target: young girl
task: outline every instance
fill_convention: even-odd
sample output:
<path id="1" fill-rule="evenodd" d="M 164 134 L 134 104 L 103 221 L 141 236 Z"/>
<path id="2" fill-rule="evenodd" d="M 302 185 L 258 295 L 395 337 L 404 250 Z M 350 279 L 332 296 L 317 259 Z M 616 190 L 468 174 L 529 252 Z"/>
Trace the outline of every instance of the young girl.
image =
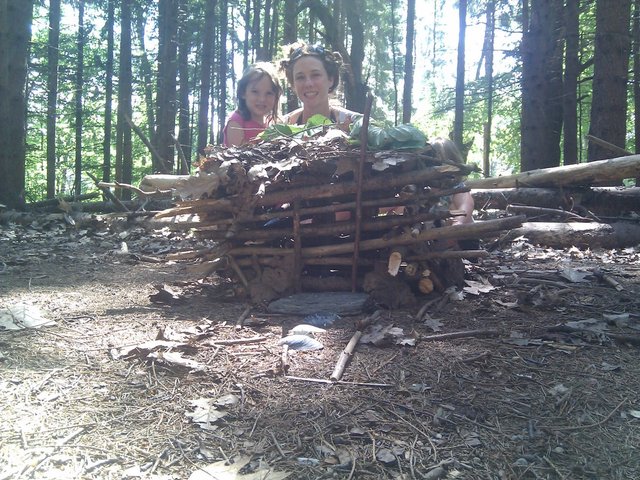
<path id="1" fill-rule="evenodd" d="M 275 69 L 269 62 L 259 62 L 247 68 L 238 84 L 237 97 L 237 109 L 229 118 L 223 131 L 223 146 L 240 145 L 246 143 L 258 135 L 271 123 L 277 120 L 279 100 L 282 90 L 278 81 Z"/>

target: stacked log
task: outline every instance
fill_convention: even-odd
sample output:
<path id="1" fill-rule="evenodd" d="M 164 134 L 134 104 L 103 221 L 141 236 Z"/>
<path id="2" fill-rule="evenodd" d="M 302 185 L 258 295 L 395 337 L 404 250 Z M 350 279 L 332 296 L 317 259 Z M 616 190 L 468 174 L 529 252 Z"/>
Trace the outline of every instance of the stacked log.
<path id="1" fill-rule="evenodd" d="M 452 269 L 450 257 L 461 264 L 460 257 L 484 255 L 484 251 L 450 253 L 450 246 L 457 240 L 477 237 L 482 233 L 520 226 L 522 218 L 516 217 L 464 226 L 448 227 L 446 221 L 465 212 L 449 211 L 447 200 L 452 194 L 469 190 L 461 182 L 474 168 L 438 156 L 430 144 L 421 149 L 368 152 L 350 144 L 348 138 L 334 130 L 323 137 L 303 140 L 283 137 L 253 145 L 228 148 L 210 147 L 200 163 L 198 176 L 182 180 L 177 192 L 183 198 L 174 208 L 160 212 L 159 217 L 198 214 L 197 236 L 215 241 L 215 247 L 202 251 L 180 253 L 179 258 L 198 258 L 201 274 L 216 272 L 234 279 L 242 290 L 256 302 L 267 301 L 289 293 L 314 290 L 363 290 L 390 297 L 391 307 L 410 303 L 416 289 L 427 284 L 426 278 L 439 289 L 462 281 L 463 271 Z"/>

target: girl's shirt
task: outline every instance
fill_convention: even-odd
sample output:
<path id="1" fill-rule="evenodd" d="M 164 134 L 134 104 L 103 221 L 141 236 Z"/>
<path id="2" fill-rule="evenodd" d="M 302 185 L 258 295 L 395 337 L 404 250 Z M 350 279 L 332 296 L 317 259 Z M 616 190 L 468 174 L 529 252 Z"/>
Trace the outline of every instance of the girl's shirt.
<path id="1" fill-rule="evenodd" d="M 227 131 L 229 127 L 229 122 L 233 121 L 239 125 L 243 132 L 243 143 L 245 143 L 252 139 L 265 130 L 265 126 L 251 119 L 245 120 L 242 116 L 239 111 L 235 110 L 229 118 L 223 130 L 223 146 L 229 146 L 227 142 Z M 230 128 L 239 128 L 234 126 Z"/>

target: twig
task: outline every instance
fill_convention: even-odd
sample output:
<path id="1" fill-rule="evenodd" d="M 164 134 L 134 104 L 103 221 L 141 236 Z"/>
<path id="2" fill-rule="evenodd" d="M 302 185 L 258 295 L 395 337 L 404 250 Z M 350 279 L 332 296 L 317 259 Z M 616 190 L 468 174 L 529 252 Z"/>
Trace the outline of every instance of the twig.
<path id="1" fill-rule="evenodd" d="M 592 424 L 569 427 L 539 426 L 538 429 L 546 429 L 554 431 L 573 431 L 585 429 L 600 426 L 608 421 L 614 414 L 627 400 L 626 396 L 607 416 L 600 421 Z"/>
<path id="2" fill-rule="evenodd" d="M 603 282 L 614 288 L 618 291 L 623 291 L 624 287 L 616 280 L 614 278 L 598 269 L 597 269 L 592 273 L 599 279 Z"/>
<path id="3" fill-rule="evenodd" d="M 267 337 L 263 336 L 257 336 L 243 339 L 239 339 L 219 340 L 208 342 L 212 345 L 230 345 L 243 344 L 261 342 L 267 340 Z"/>
<path id="4" fill-rule="evenodd" d="M 248 289 L 249 287 L 249 283 L 247 279 L 233 256 L 229 255 L 227 255 L 228 262 L 229 264 L 238 276 L 244 287 Z"/>
<path id="5" fill-rule="evenodd" d="M 289 361 L 288 354 L 289 346 L 285 344 L 283 347 L 281 358 L 281 363 L 282 371 L 285 375 L 288 371 L 289 367 Z"/>
<path id="6" fill-rule="evenodd" d="M 91 172 L 85 171 L 86 175 L 90 177 L 93 180 L 95 185 L 103 192 L 105 196 L 114 203 L 120 211 L 125 212 L 131 212 L 108 188 L 110 185 L 99 181 Z"/>
<path id="7" fill-rule="evenodd" d="M 566 477 L 562 474 L 553 462 L 545 455 L 543 458 L 547 464 L 549 464 L 555 472 L 556 474 L 560 479 L 561 480 L 565 480 Z"/>
<path id="8" fill-rule="evenodd" d="M 354 334 L 341 354 L 335 367 L 333 372 L 330 377 L 331 381 L 336 381 L 340 380 L 349 361 L 352 357 L 356 346 L 362 335 L 362 331 L 358 330 Z"/>
<path id="9" fill-rule="evenodd" d="M 248 306 L 239 317 L 236 322 L 235 327 L 236 330 L 239 330 L 243 325 L 244 320 L 248 317 L 253 307 L 254 306 Z"/>
<path id="10" fill-rule="evenodd" d="M 303 381 L 315 383 L 330 384 L 338 384 L 355 386 L 387 388 L 394 387 L 392 384 L 378 383 L 354 382 L 345 381 L 339 380 L 335 381 L 324 379 L 305 377 L 301 377 L 285 375 L 284 379 L 298 381 Z"/>
<path id="11" fill-rule="evenodd" d="M 285 454 L 279 444 L 275 436 L 271 430 L 268 431 L 268 432 L 273 440 L 274 443 L 279 453 L 283 459 L 286 459 L 287 458 Z"/>
<path id="12" fill-rule="evenodd" d="M 481 329 L 479 330 L 474 330 L 462 331 L 439 334 L 424 336 L 420 337 L 420 340 L 427 341 L 436 341 L 441 340 L 461 338 L 468 337 L 475 337 L 498 336 L 498 330 L 488 329 Z"/>

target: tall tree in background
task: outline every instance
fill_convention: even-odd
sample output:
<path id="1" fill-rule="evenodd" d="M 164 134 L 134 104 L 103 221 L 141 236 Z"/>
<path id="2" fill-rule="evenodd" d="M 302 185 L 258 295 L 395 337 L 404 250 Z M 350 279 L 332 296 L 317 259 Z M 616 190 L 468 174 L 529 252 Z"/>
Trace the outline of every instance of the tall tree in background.
<path id="1" fill-rule="evenodd" d="M 147 22 L 149 7 L 139 2 L 134 2 L 132 9 L 133 19 L 135 26 L 137 39 L 141 53 L 139 60 L 144 93 L 147 130 L 147 136 L 151 144 L 155 145 L 155 125 L 156 127 L 154 108 L 155 105 L 154 100 L 153 75 L 151 63 L 147 52 L 145 39 L 146 35 L 145 31 Z"/>
<path id="2" fill-rule="evenodd" d="M 459 0 L 459 31 L 457 57 L 456 86 L 455 91 L 455 112 L 453 134 L 452 139 L 459 148 L 462 148 L 463 144 L 464 114 L 465 72 L 465 44 L 466 28 L 467 0 Z"/>
<path id="3" fill-rule="evenodd" d="M 83 121 L 83 94 L 84 72 L 84 47 L 85 39 L 84 16 L 84 0 L 79 0 L 78 5 L 78 21 L 76 71 L 74 95 L 75 99 L 75 163 L 74 192 L 76 196 L 81 194 L 82 178 L 82 143 Z"/>
<path id="4" fill-rule="evenodd" d="M 640 0 L 634 0 L 633 5 L 632 50 L 633 48 L 633 90 L 634 112 L 634 135 L 635 153 L 640 153 Z M 636 180 L 636 186 L 640 186 L 640 181 Z"/>
<path id="5" fill-rule="evenodd" d="M 415 26 L 415 0 L 407 0 L 407 23 L 405 45 L 404 78 L 402 117 L 402 123 L 410 123 L 412 112 L 412 95 L 413 85 L 414 63 L 414 48 Z"/>
<path id="6" fill-rule="evenodd" d="M 495 1 L 489 0 L 486 7 L 486 25 L 484 45 L 483 48 L 485 60 L 486 96 L 486 121 L 483 127 L 483 173 L 485 177 L 490 176 L 491 172 L 490 158 L 493 115 L 494 88 L 493 77 L 494 55 L 495 23 Z"/>
<path id="7" fill-rule="evenodd" d="M 563 157 L 565 165 L 576 164 L 578 160 L 578 122 L 577 115 L 578 101 L 577 94 L 580 69 L 579 46 L 579 0 L 566 0 L 564 20 L 565 28 L 565 61 L 563 87 Z"/>
<path id="8" fill-rule="evenodd" d="M 178 134 L 177 143 L 186 160 L 187 165 L 179 164 L 179 172 L 182 174 L 189 174 L 188 168 L 190 164 L 191 158 L 190 117 L 190 104 L 189 57 L 192 34 L 191 30 L 193 23 L 189 21 L 188 1 L 182 0 L 180 7 L 178 42 L 178 72 L 179 76 L 178 99 L 177 105 L 178 111 Z"/>
<path id="9" fill-rule="evenodd" d="M 129 123 L 132 117 L 132 90 L 131 27 L 132 21 L 131 0 L 122 0 L 120 7 L 120 36 L 118 90 L 117 130 L 116 139 L 116 180 L 123 183 L 131 184 L 132 176 L 132 132 Z M 123 199 L 131 199 L 130 189 L 119 191 Z"/>
<path id="10" fill-rule="evenodd" d="M 347 22 L 351 33 L 351 43 L 349 53 L 346 58 L 346 61 L 349 66 L 349 74 L 347 77 L 347 83 L 350 87 L 345 90 L 346 107 L 357 112 L 364 112 L 368 90 L 369 90 L 363 78 L 363 67 L 365 55 L 364 27 L 360 13 L 364 11 L 364 7 L 361 0 L 354 0 L 344 3 Z M 346 53 L 346 47 L 340 44 L 341 50 Z M 340 36 L 336 34 L 335 41 L 339 40 Z M 334 49 L 338 46 L 334 44 Z"/>
<path id="11" fill-rule="evenodd" d="M 176 122 L 177 57 L 178 31 L 178 0 L 158 0 L 158 39 L 159 43 L 158 54 L 156 117 L 157 124 L 156 131 L 156 149 L 163 161 L 164 166 L 160 166 L 159 171 L 173 172 L 174 160 L 174 147 L 173 134 Z"/>
<path id="12" fill-rule="evenodd" d="M 626 138 L 627 86 L 630 48 L 631 44 L 630 25 L 630 0 L 598 0 L 596 4 L 596 31 L 594 61 L 593 97 L 591 110 L 589 134 L 624 149 Z M 592 142 L 588 146 L 588 160 L 593 161 L 612 157 L 612 151 Z"/>
<path id="13" fill-rule="evenodd" d="M 114 50 L 114 35 L 115 13 L 115 0 L 107 0 L 107 20 L 105 26 L 107 37 L 107 46 L 105 68 L 105 103 L 104 126 L 103 153 L 103 169 L 102 180 L 109 183 L 111 179 L 111 150 L 112 128 L 112 110 L 113 88 Z"/>
<path id="14" fill-rule="evenodd" d="M 219 47 L 219 66 L 218 70 L 219 80 L 218 113 L 217 143 L 222 143 L 222 133 L 226 120 L 226 109 L 227 87 L 228 65 L 227 50 L 228 24 L 228 0 L 221 0 L 219 6 L 220 12 Z"/>
<path id="15" fill-rule="evenodd" d="M 394 95 L 393 105 L 394 117 L 394 125 L 398 125 L 399 114 L 399 110 L 398 77 L 399 73 L 398 68 L 398 50 L 397 46 L 398 42 L 398 36 L 397 17 L 396 13 L 397 7 L 397 0 L 391 0 L 390 3 L 391 42 L 392 72 Z"/>
<path id="16" fill-rule="evenodd" d="M 61 15 L 60 0 L 50 0 L 48 41 L 47 50 L 47 125 L 46 129 L 47 139 L 47 198 L 51 199 L 55 197 L 56 175 L 56 160 L 57 156 L 56 143 L 57 108 L 58 86 L 59 43 L 60 35 L 60 27 Z"/>
<path id="17" fill-rule="evenodd" d="M 199 154 L 204 154 L 204 149 L 208 143 L 210 127 L 209 116 L 210 109 L 211 79 L 214 54 L 214 38 L 216 15 L 216 8 L 217 0 L 206 0 L 204 23 L 204 30 L 201 36 L 202 40 L 202 44 L 200 48 L 201 56 L 200 83 L 199 90 L 197 132 L 197 150 Z"/>
<path id="18" fill-rule="evenodd" d="M 31 36 L 31 26 L 33 10 L 33 0 L 1 0 L 0 5 L 0 202 L 11 208 L 18 207 L 24 200 L 22 196 L 24 192 L 25 180 L 26 125 L 26 104 L 25 89 L 29 43 Z"/>
<path id="19" fill-rule="evenodd" d="M 298 16 L 297 7 L 297 0 L 284 0 L 285 2 L 283 12 L 283 45 L 287 45 L 296 41 L 298 28 L 297 20 Z M 290 112 L 294 110 L 298 107 L 298 101 L 296 96 L 287 83 L 286 88 L 287 96 L 286 94 L 287 101 L 286 112 Z"/>
<path id="20" fill-rule="evenodd" d="M 560 140 L 562 124 L 562 56 L 561 25 L 563 0 L 532 0 L 529 8 L 528 0 L 524 0 L 523 35 L 521 44 L 522 70 L 521 161 L 521 170 L 526 171 L 534 169 L 558 166 L 560 161 Z"/>

